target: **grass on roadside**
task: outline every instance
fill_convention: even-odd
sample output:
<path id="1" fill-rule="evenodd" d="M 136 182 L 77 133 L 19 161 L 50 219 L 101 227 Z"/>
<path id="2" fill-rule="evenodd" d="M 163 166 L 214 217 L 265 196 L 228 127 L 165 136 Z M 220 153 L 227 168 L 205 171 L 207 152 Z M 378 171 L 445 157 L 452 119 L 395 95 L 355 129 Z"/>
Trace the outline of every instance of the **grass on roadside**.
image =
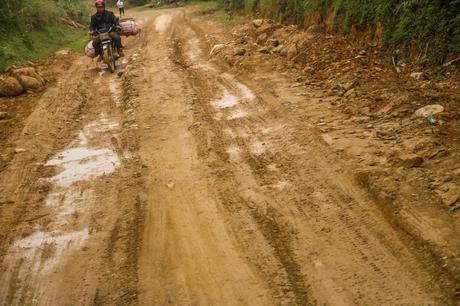
<path id="1" fill-rule="evenodd" d="M 204 14 L 208 14 L 211 20 L 222 23 L 227 26 L 234 26 L 246 23 L 247 21 L 245 18 L 234 13 L 229 14 L 225 9 L 225 5 L 220 2 L 216 1 L 190 1 L 185 4 L 186 8 L 187 7 L 195 8 Z"/>
<path id="2" fill-rule="evenodd" d="M 88 38 L 85 30 L 77 29 L 63 24 L 54 26 L 46 26 L 43 30 L 27 32 L 21 35 L 13 33 L 0 36 L 0 72 L 4 71 L 9 65 L 20 65 L 27 61 L 33 61 L 45 58 L 51 55 L 60 49 L 67 47 L 75 51 L 81 51 L 88 40 Z"/>
<path id="3" fill-rule="evenodd" d="M 222 4 L 220 2 L 214 1 L 203 1 L 191 0 L 193 1 L 189 1 L 185 2 L 185 6 L 188 7 L 192 7 L 197 9 L 204 13 L 210 13 L 214 12 L 218 10 L 222 10 L 223 8 Z"/>

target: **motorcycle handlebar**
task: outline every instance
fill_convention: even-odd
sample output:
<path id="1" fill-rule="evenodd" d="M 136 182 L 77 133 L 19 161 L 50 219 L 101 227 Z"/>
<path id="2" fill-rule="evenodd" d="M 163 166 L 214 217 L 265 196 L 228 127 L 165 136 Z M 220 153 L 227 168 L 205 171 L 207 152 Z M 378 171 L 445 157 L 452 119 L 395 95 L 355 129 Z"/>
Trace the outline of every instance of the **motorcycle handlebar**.
<path id="1" fill-rule="evenodd" d="M 100 31 L 98 30 L 92 31 L 97 34 L 108 33 L 112 32 L 115 26 L 113 25 L 106 31 Z"/>
<path id="2" fill-rule="evenodd" d="M 115 27 L 116 32 L 121 30 L 121 28 L 120 26 L 116 26 L 112 25 L 109 29 L 108 31 L 101 31 L 97 30 L 91 31 L 88 32 L 89 35 L 95 37 L 101 34 L 105 33 L 109 33 L 113 31 Z"/>

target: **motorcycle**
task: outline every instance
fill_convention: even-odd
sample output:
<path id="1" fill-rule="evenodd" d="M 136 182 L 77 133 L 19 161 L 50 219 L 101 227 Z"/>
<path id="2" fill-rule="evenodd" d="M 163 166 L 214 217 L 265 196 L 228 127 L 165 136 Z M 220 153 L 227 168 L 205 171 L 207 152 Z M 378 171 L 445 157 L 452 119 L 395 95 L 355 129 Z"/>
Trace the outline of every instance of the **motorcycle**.
<path id="1" fill-rule="evenodd" d="M 102 54 L 103 62 L 107 64 L 108 68 L 111 73 L 115 72 L 116 68 L 116 61 L 119 57 L 118 51 L 116 46 L 109 33 L 114 30 L 114 26 L 111 26 L 106 32 L 104 29 L 96 30 L 94 35 L 98 36 L 101 42 L 102 46 L 103 53 Z"/>

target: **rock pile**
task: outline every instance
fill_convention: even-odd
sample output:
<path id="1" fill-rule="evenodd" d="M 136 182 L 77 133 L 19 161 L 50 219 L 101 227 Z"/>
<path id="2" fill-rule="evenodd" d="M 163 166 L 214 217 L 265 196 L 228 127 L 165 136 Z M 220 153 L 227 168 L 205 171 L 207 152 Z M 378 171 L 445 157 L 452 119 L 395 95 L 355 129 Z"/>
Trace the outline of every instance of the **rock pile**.
<path id="1" fill-rule="evenodd" d="M 218 44 L 214 46 L 211 56 L 216 55 L 225 59 L 229 64 L 233 64 L 239 56 L 250 55 L 253 53 L 270 54 L 282 56 L 293 62 L 299 62 L 303 61 L 302 57 L 306 55 L 304 51 L 309 44 L 319 36 L 327 35 L 326 31 L 322 26 L 316 25 L 311 27 L 305 31 L 300 30 L 295 26 L 285 26 L 268 19 L 257 19 L 249 23 L 236 28 L 233 34 L 235 39 L 227 45 L 225 50 Z"/>
<path id="2" fill-rule="evenodd" d="M 38 73 L 36 69 L 32 67 L 24 67 L 10 70 L 9 74 L 4 76 L 0 76 L 0 97 L 12 97 L 17 96 L 27 91 L 35 92 L 40 91 L 44 89 L 45 81 L 42 76 Z"/>

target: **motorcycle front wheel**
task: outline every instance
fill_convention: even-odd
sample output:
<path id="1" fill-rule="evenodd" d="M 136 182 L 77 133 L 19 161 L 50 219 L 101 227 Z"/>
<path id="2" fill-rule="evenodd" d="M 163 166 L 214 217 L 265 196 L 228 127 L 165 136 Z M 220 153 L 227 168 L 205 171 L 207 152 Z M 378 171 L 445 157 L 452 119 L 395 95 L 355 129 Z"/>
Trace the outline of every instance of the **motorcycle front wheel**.
<path id="1" fill-rule="evenodd" d="M 107 58 L 107 64 L 110 72 L 113 73 L 115 72 L 116 68 L 116 63 L 115 54 L 114 50 L 112 46 L 108 47 L 110 48 L 107 48 L 108 57 Z"/>

